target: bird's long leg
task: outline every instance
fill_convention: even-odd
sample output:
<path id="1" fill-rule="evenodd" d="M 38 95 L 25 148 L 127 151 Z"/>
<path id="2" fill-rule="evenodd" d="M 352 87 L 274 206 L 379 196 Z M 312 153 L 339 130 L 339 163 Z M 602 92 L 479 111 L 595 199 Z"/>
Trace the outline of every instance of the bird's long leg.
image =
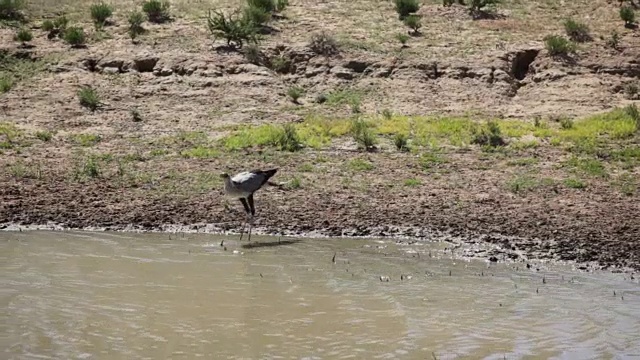
<path id="1" fill-rule="evenodd" d="M 244 208 L 247 215 L 248 216 L 250 212 L 250 209 L 246 199 L 244 198 L 240 198 L 240 200 L 242 203 Z M 246 220 L 243 224 L 241 232 L 240 242 L 242 239 L 246 224 Z"/>
<path id="2" fill-rule="evenodd" d="M 250 209 L 251 215 L 249 226 L 249 242 L 250 240 L 251 235 L 253 220 L 255 215 L 255 211 L 253 195 L 254 194 L 250 194 L 248 197 L 248 201 Z"/>

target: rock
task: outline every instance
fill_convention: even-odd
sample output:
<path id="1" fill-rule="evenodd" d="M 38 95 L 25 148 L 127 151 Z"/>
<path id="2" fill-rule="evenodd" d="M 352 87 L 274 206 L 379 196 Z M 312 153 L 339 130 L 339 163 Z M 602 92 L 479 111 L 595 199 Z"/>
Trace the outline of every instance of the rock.
<path id="1" fill-rule="evenodd" d="M 152 72 L 154 69 L 159 59 L 158 57 L 149 55 L 145 55 L 137 57 L 133 60 L 133 68 L 139 72 Z"/>
<path id="2" fill-rule="evenodd" d="M 308 67 L 305 72 L 305 77 L 310 78 L 308 77 L 313 77 L 319 75 L 320 75 L 329 71 L 329 68 L 325 66 L 321 66 L 317 67 Z"/>
<path id="3" fill-rule="evenodd" d="M 102 69 L 102 73 L 109 74 L 118 74 L 120 72 L 118 68 L 112 67 L 106 67 Z"/>
<path id="4" fill-rule="evenodd" d="M 363 73 L 371 64 L 368 62 L 361 60 L 351 60 L 349 61 L 343 65 L 343 67 L 351 70 L 357 73 Z"/>
<path id="5" fill-rule="evenodd" d="M 173 70 L 169 68 L 163 67 L 164 68 L 160 69 L 154 71 L 154 75 L 159 76 L 166 77 L 164 76 L 169 76 L 173 74 Z"/>
<path id="6" fill-rule="evenodd" d="M 341 79 L 349 80 L 353 79 L 354 76 L 352 71 L 351 70 L 341 66 L 336 66 L 331 69 L 331 73 L 335 75 L 337 77 Z"/>
<path id="7" fill-rule="evenodd" d="M 557 69 L 548 69 L 546 70 L 545 70 L 535 74 L 532 78 L 534 82 L 551 81 L 552 81 L 565 77 L 567 74 L 561 70 Z"/>
<path id="8" fill-rule="evenodd" d="M 125 63 L 123 60 L 115 59 L 110 59 L 108 60 L 99 62 L 98 66 L 102 68 L 115 68 L 119 70 L 123 68 Z"/>
<path id="9" fill-rule="evenodd" d="M 511 77 L 508 73 L 503 70 L 499 69 L 495 69 L 493 74 L 494 80 L 494 82 L 505 82 L 510 83 L 512 78 Z"/>

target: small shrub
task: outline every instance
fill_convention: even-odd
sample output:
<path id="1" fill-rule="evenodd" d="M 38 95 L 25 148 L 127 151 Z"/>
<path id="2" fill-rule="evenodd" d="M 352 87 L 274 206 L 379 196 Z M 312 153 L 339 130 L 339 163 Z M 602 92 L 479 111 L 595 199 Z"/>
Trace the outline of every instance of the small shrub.
<path id="1" fill-rule="evenodd" d="M 94 111 L 99 107 L 100 103 L 99 97 L 97 93 L 93 88 L 89 87 L 84 87 L 78 91 L 78 95 L 79 99 L 81 105 Z"/>
<path id="2" fill-rule="evenodd" d="M 290 65 L 290 60 L 285 57 L 281 55 L 278 55 L 270 59 L 270 68 L 275 71 L 279 73 L 285 73 L 289 71 Z"/>
<path id="3" fill-rule="evenodd" d="M 472 130 L 472 136 L 473 134 L 472 143 L 480 145 L 494 147 L 507 145 L 502 136 L 501 130 L 497 122 L 493 121 L 488 121 L 486 127 L 482 127 L 479 131 L 475 126 Z"/>
<path id="4" fill-rule="evenodd" d="M 496 5 L 501 3 L 501 0 L 471 0 L 471 1 L 469 5 L 469 10 L 474 17 L 479 15 L 486 11 L 486 7 Z"/>
<path id="5" fill-rule="evenodd" d="M 619 14 L 621 19 L 625 22 L 625 27 L 630 27 L 634 24 L 635 20 L 635 14 L 634 10 L 630 7 L 628 6 L 624 6 L 620 8 Z"/>
<path id="6" fill-rule="evenodd" d="M 572 19 L 568 19 L 563 22 L 566 33 L 572 41 L 581 42 L 591 41 L 593 39 L 590 35 L 588 26 L 586 24 L 578 22 Z"/>
<path id="7" fill-rule="evenodd" d="M 247 0 L 247 3 L 249 7 L 253 7 L 261 9 L 265 11 L 266 12 L 271 13 L 275 11 L 276 9 L 276 3 L 272 0 Z"/>
<path id="8" fill-rule="evenodd" d="M 53 20 L 47 20 L 43 22 L 42 27 L 43 30 L 48 32 L 48 39 L 52 39 L 55 37 L 63 38 L 68 22 L 67 17 L 63 15 Z"/>
<path id="9" fill-rule="evenodd" d="M 560 119 L 560 122 L 561 128 L 566 130 L 571 129 L 573 128 L 574 124 L 573 120 L 569 118 L 564 117 Z"/>
<path id="10" fill-rule="evenodd" d="M 64 40 L 73 47 L 81 47 L 85 45 L 86 40 L 86 36 L 82 27 L 68 27 L 64 32 Z"/>
<path id="11" fill-rule="evenodd" d="M 128 32 L 132 40 L 138 36 L 144 34 L 145 30 L 142 25 L 145 20 L 144 14 L 138 11 L 133 11 L 135 12 L 130 13 L 128 18 L 129 28 Z"/>
<path id="12" fill-rule="evenodd" d="M 289 1 L 287 0 L 277 0 L 276 3 L 276 10 L 277 12 L 281 12 L 289 5 Z"/>
<path id="13" fill-rule="evenodd" d="M 420 8 L 418 0 L 395 0 L 395 9 L 398 14 L 400 19 L 404 19 L 407 16 L 412 13 L 416 13 Z"/>
<path id="14" fill-rule="evenodd" d="M 298 103 L 298 99 L 303 95 L 304 91 L 302 88 L 293 86 L 295 87 L 288 88 L 287 94 L 292 100 L 293 102 L 297 104 Z"/>
<path id="15" fill-rule="evenodd" d="M 375 169 L 375 167 L 371 162 L 357 158 L 350 161 L 349 160 L 348 166 L 351 170 L 358 171 L 370 171 L 374 169 Z"/>
<path id="16" fill-rule="evenodd" d="M 453 5 L 454 4 L 454 0 L 443 0 L 443 6 L 448 7 Z"/>
<path id="17" fill-rule="evenodd" d="M 148 18 L 150 22 L 157 23 L 162 23 L 168 21 L 170 18 L 169 11 L 170 5 L 168 1 L 152 0 L 148 0 L 143 3 L 142 9 L 146 13 Z"/>
<path id="18" fill-rule="evenodd" d="M 360 119 L 357 119 L 352 122 L 351 127 L 351 133 L 354 139 L 359 146 L 367 151 L 371 150 L 376 146 L 377 140 L 374 134 L 371 130 L 366 122 Z"/>
<path id="19" fill-rule="evenodd" d="M 422 27 L 421 20 L 420 16 L 412 14 L 404 18 L 404 24 L 408 27 L 413 30 L 413 34 L 419 34 L 419 29 Z"/>
<path id="20" fill-rule="evenodd" d="M 23 15 L 21 11 L 24 6 L 24 0 L 0 0 L 0 20 L 14 20 L 18 21 L 23 20 Z"/>
<path id="21" fill-rule="evenodd" d="M 611 35 L 606 41 L 606 45 L 614 49 L 615 50 L 619 50 L 619 47 L 620 39 L 619 35 L 615 30 Z"/>
<path id="22" fill-rule="evenodd" d="M 257 28 L 267 23 L 271 20 L 271 13 L 266 11 L 262 8 L 254 6 L 249 6 L 244 9 L 243 17 L 244 15 L 244 20 L 253 23 L 253 26 Z"/>
<path id="23" fill-rule="evenodd" d="M 639 90 L 637 83 L 629 83 L 624 86 L 624 92 L 627 99 L 633 100 L 637 97 Z"/>
<path id="24" fill-rule="evenodd" d="M 640 131 L 640 112 L 635 104 L 632 104 L 625 107 L 624 110 L 627 115 L 632 118 L 635 123 L 637 132 L 638 131 Z"/>
<path id="25" fill-rule="evenodd" d="M 396 37 L 400 43 L 401 43 L 402 47 L 406 47 L 406 44 L 409 39 L 409 37 L 407 34 L 401 33 L 399 34 L 397 34 Z"/>
<path id="26" fill-rule="evenodd" d="M 581 180 L 573 178 L 567 178 L 569 179 L 565 179 L 564 182 L 565 186 L 575 189 L 582 189 L 586 188 L 586 185 Z"/>
<path id="27" fill-rule="evenodd" d="M 390 120 L 393 116 L 393 112 L 389 109 L 385 109 L 382 111 L 382 115 L 385 119 Z"/>
<path id="28" fill-rule="evenodd" d="M 113 12 L 111 6 L 103 2 L 99 2 L 101 3 L 93 4 L 90 8 L 90 13 L 96 27 L 99 28 L 103 27 L 106 23 L 109 17 L 111 17 Z"/>
<path id="29" fill-rule="evenodd" d="M 411 178 L 412 179 L 407 179 L 404 181 L 404 185 L 409 187 L 413 187 L 418 186 L 422 184 L 420 180 L 415 179 Z"/>
<path id="30" fill-rule="evenodd" d="M 551 35 L 544 38 L 545 46 L 547 50 L 551 56 L 566 56 L 570 54 L 575 52 L 576 48 L 575 44 L 568 40 L 560 36 L 555 35 Z"/>
<path id="31" fill-rule="evenodd" d="M 323 103 L 327 102 L 328 99 L 326 94 L 322 93 L 317 95 L 316 96 L 314 102 L 319 104 L 323 104 Z"/>
<path id="32" fill-rule="evenodd" d="M 13 79 L 8 76 L 0 76 L 0 94 L 3 93 L 7 92 L 12 88 L 13 84 Z"/>
<path id="33" fill-rule="evenodd" d="M 537 128 L 541 128 L 543 127 L 541 118 L 539 117 L 541 116 L 536 116 L 534 119 L 534 127 Z"/>
<path id="34" fill-rule="evenodd" d="M 395 135 L 394 139 L 394 143 L 398 151 L 407 151 L 409 150 L 408 145 L 408 139 L 406 135 L 401 133 L 399 133 Z"/>
<path id="35" fill-rule="evenodd" d="M 328 34 L 324 32 L 312 35 L 311 40 L 309 44 L 309 48 L 316 54 L 328 56 L 337 54 L 339 51 L 338 45 L 334 38 Z"/>
<path id="36" fill-rule="evenodd" d="M 52 138 L 53 136 L 51 132 L 47 131 L 40 131 L 35 134 L 38 139 L 44 142 L 49 142 Z"/>
<path id="37" fill-rule="evenodd" d="M 26 28 L 21 28 L 16 34 L 14 38 L 15 41 L 19 41 L 23 43 L 25 43 L 30 42 L 33 38 L 32 34 L 30 30 Z"/>
<path id="38" fill-rule="evenodd" d="M 361 111 L 361 107 L 360 109 L 361 102 L 359 98 L 353 97 L 349 102 L 350 108 L 353 114 L 359 114 Z"/>
<path id="39" fill-rule="evenodd" d="M 248 45 L 244 47 L 243 52 L 245 59 L 251 63 L 256 64 L 256 65 L 261 64 L 263 60 L 263 56 L 260 47 L 256 44 L 248 44 Z"/>
<path id="40" fill-rule="evenodd" d="M 130 110 L 130 113 L 134 122 L 141 122 L 142 120 L 142 118 L 140 113 L 137 109 L 133 108 L 135 109 Z"/>
<path id="41" fill-rule="evenodd" d="M 285 124 L 276 139 L 275 144 L 281 149 L 279 150 L 294 152 L 302 148 L 301 143 L 295 127 L 291 124 Z"/>
<path id="42" fill-rule="evenodd" d="M 236 11 L 227 16 L 220 11 L 215 10 L 212 15 L 210 11 L 207 21 L 208 21 L 208 27 L 211 33 L 216 39 L 220 37 L 226 39 L 228 47 L 232 45 L 239 48 L 242 48 L 244 42 L 257 43 L 256 32 L 256 28 L 252 22 L 240 16 L 238 11 Z"/>

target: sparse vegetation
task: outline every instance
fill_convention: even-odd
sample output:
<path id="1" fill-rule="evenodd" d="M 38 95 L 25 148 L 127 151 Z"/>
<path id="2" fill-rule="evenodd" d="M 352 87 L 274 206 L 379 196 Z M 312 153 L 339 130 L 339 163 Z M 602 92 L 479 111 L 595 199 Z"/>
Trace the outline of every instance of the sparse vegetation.
<path id="1" fill-rule="evenodd" d="M 227 46 L 233 46 L 241 49 L 245 42 L 250 43 L 257 43 L 257 35 L 254 23 L 241 16 L 239 11 L 237 10 L 226 16 L 223 12 L 214 9 L 213 14 L 210 12 L 207 19 L 208 23 L 208 27 L 212 35 L 214 35 L 215 39 L 222 37 L 227 41 Z"/>
<path id="2" fill-rule="evenodd" d="M 261 9 L 269 13 L 276 11 L 276 3 L 272 0 L 247 0 L 248 7 L 252 7 Z"/>
<path id="3" fill-rule="evenodd" d="M 351 133 L 355 141 L 359 147 L 367 151 L 370 151 L 374 149 L 377 142 L 376 136 L 371 130 L 367 122 L 359 118 L 352 121 L 351 128 Z"/>
<path id="4" fill-rule="evenodd" d="M 400 19 L 402 20 L 409 15 L 418 11 L 420 7 L 418 0 L 395 0 L 395 9 L 398 14 Z"/>
<path id="5" fill-rule="evenodd" d="M 408 139 L 406 135 L 402 133 L 399 133 L 394 136 L 394 143 L 398 151 L 407 151 L 409 150 L 408 145 Z"/>
<path id="6" fill-rule="evenodd" d="M 170 15 L 169 11 L 170 7 L 170 3 L 168 1 L 152 0 L 148 0 L 143 3 L 142 8 L 147 15 L 149 21 L 155 23 L 162 23 L 170 20 Z"/>
<path id="7" fill-rule="evenodd" d="M 637 83 L 633 82 L 632 82 L 625 84 L 624 89 L 625 97 L 630 100 L 634 100 L 637 99 L 637 96 L 639 92 L 639 88 Z"/>
<path id="8" fill-rule="evenodd" d="M 589 30 L 588 26 L 584 23 L 578 22 L 572 19 L 568 19 L 563 22 L 566 34 L 572 41 L 581 42 L 591 41 L 592 39 Z"/>
<path id="9" fill-rule="evenodd" d="M 574 123 L 572 119 L 571 118 L 563 117 L 561 119 L 560 117 L 560 122 L 561 128 L 566 130 L 568 129 L 572 129 L 574 125 Z"/>
<path id="10" fill-rule="evenodd" d="M 247 44 L 243 49 L 243 54 L 244 56 L 250 63 L 258 65 L 263 63 L 263 55 L 261 50 L 258 44 Z"/>
<path id="11" fill-rule="evenodd" d="M 31 31 L 27 28 L 20 28 L 22 29 L 18 30 L 14 38 L 15 41 L 19 41 L 23 43 L 24 44 L 30 42 L 33 38 Z"/>
<path id="12" fill-rule="evenodd" d="M 93 88 L 89 87 L 84 87 L 78 91 L 79 102 L 82 106 L 94 111 L 99 107 L 100 103 L 99 97 L 97 93 Z"/>
<path id="13" fill-rule="evenodd" d="M 632 105 L 629 105 L 624 108 L 624 112 L 632 119 L 635 125 L 637 131 L 640 131 L 640 112 L 635 104 L 630 104 Z"/>
<path id="14" fill-rule="evenodd" d="M 418 35 L 419 33 L 419 29 L 422 27 L 421 20 L 420 16 L 413 14 L 406 16 L 403 21 L 406 26 L 413 30 L 413 35 Z"/>
<path id="15" fill-rule="evenodd" d="M 321 55 L 330 56 L 339 53 L 339 48 L 337 43 L 333 37 L 323 31 L 319 33 L 312 35 L 309 45 L 309 48 L 315 53 Z"/>
<path id="16" fill-rule="evenodd" d="M 71 46 L 76 48 L 84 46 L 86 42 L 86 36 L 84 32 L 83 28 L 75 26 L 69 27 L 64 31 L 64 40 Z"/>
<path id="17" fill-rule="evenodd" d="M 24 6 L 24 0 L 0 0 L 0 20 L 6 20 L 19 21 L 23 20 L 23 16 L 22 12 L 21 12 Z"/>
<path id="18" fill-rule="evenodd" d="M 99 142 L 101 141 L 101 137 L 99 135 L 95 134 L 78 134 L 73 137 L 73 138 L 75 142 L 81 146 L 85 147 L 89 147 L 93 146 Z"/>
<path id="19" fill-rule="evenodd" d="M 501 0 L 471 0 L 469 6 L 469 10 L 474 18 L 480 17 L 485 14 L 492 10 L 491 8 L 501 3 Z"/>
<path id="20" fill-rule="evenodd" d="M 138 11 L 133 11 L 135 12 L 130 13 L 128 17 L 129 28 L 128 31 L 130 38 L 133 40 L 140 35 L 144 34 L 145 30 L 142 25 L 145 20 L 144 14 Z"/>
<path id="21" fill-rule="evenodd" d="M 51 132 L 47 131 L 39 131 L 35 134 L 38 139 L 44 142 L 48 142 L 52 139 L 53 135 Z"/>
<path id="22" fill-rule="evenodd" d="M 291 64 L 289 59 L 282 55 L 277 55 L 270 59 L 270 68 L 276 72 L 279 73 L 284 73 L 288 72 L 289 69 Z"/>
<path id="23" fill-rule="evenodd" d="M 633 8 L 629 6 L 623 6 L 622 8 L 621 6 L 619 13 L 620 17 L 624 22 L 625 27 L 633 27 L 633 26 L 635 22 L 635 12 Z"/>
<path id="24" fill-rule="evenodd" d="M 619 32 L 614 31 L 611 35 L 606 41 L 607 46 L 608 46 L 615 50 L 619 50 L 620 48 L 620 37 L 618 33 Z"/>
<path id="25" fill-rule="evenodd" d="M 280 149 L 280 150 L 292 152 L 297 151 L 301 148 L 301 142 L 298 135 L 296 128 L 291 124 L 287 124 L 282 127 L 281 131 L 277 134 L 275 143 Z"/>
<path id="26" fill-rule="evenodd" d="M 544 40 L 546 49 L 551 56 L 566 56 L 575 52 L 576 48 L 575 44 L 561 36 L 555 35 L 545 36 Z"/>
<path id="27" fill-rule="evenodd" d="M 287 95 L 291 98 L 294 103 L 299 104 L 298 99 L 304 94 L 304 90 L 302 88 L 295 86 L 291 87 L 287 90 Z"/>
<path id="28" fill-rule="evenodd" d="M 101 28 L 106 25 L 108 20 L 112 15 L 113 11 L 111 6 L 103 2 L 100 2 L 95 4 L 91 5 L 90 9 L 90 13 L 96 27 L 97 28 Z"/>
<path id="29" fill-rule="evenodd" d="M 47 39 L 52 39 L 56 37 L 63 38 L 66 29 L 68 25 L 68 20 L 64 14 L 53 20 L 45 20 L 42 25 L 42 29 L 48 32 Z"/>
<path id="30" fill-rule="evenodd" d="M 473 140 L 471 141 L 475 144 L 492 147 L 502 146 L 506 145 L 506 143 L 502 136 L 502 133 L 499 124 L 495 121 L 488 121 L 486 125 L 480 128 L 474 127 L 472 131 L 473 135 Z"/>
<path id="31" fill-rule="evenodd" d="M 374 169 L 375 167 L 371 162 L 357 158 L 350 161 L 349 160 L 348 166 L 351 170 L 356 171 L 370 171 Z"/>
<path id="32" fill-rule="evenodd" d="M 586 184 L 582 181 L 580 179 L 572 178 L 568 178 L 564 180 L 564 184 L 569 188 L 578 189 L 582 189 L 586 188 Z"/>
<path id="33" fill-rule="evenodd" d="M 12 78 L 8 76 L 4 75 L 0 76 L 0 94 L 7 92 L 13 87 L 13 82 Z"/>
<path id="34" fill-rule="evenodd" d="M 419 180 L 415 179 L 411 178 L 412 179 L 407 179 L 404 181 L 404 185 L 409 187 L 413 187 L 421 185 L 423 183 Z"/>
<path id="35" fill-rule="evenodd" d="M 130 113 L 134 122 L 140 122 L 142 121 L 142 117 L 140 113 L 136 108 L 130 110 Z"/>
<path id="36" fill-rule="evenodd" d="M 252 6 L 250 5 L 244 9 L 243 20 L 252 23 L 253 28 L 258 28 L 269 22 L 271 19 L 271 13 L 265 10 L 264 8 L 256 6 Z"/>
<path id="37" fill-rule="evenodd" d="M 408 35 L 403 33 L 400 33 L 396 35 L 396 37 L 401 44 L 403 48 L 406 47 L 406 44 L 409 39 L 409 37 Z"/>

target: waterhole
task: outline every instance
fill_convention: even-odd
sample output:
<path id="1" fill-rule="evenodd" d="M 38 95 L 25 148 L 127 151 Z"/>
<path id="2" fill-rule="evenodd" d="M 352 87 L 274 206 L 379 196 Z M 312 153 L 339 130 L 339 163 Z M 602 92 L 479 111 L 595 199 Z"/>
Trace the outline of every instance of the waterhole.
<path id="1" fill-rule="evenodd" d="M 497 263 L 459 259 L 441 242 L 405 244 L 393 240 L 359 239 L 279 239 L 253 236 L 252 247 L 234 237 L 195 234 L 184 235 L 32 231 L 24 232 L 0 232 L 0 359 L 233 359 L 436 359 L 627 359 L 640 357 L 640 285 L 625 274 L 576 272 L 568 265 L 553 264 Z"/>

